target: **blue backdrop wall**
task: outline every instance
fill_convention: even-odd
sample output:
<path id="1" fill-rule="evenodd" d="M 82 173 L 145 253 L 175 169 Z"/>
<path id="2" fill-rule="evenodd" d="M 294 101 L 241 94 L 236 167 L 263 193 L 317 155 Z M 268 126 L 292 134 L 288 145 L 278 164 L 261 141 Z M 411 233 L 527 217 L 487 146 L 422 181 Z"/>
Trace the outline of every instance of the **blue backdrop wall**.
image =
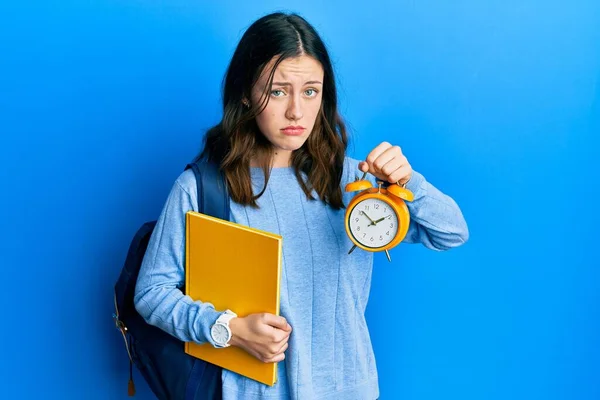
<path id="1" fill-rule="evenodd" d="M 599 169 L 595 156 L 600 140 L 600 4 L 596 1 L 385 1 L 351 5 L 342 1 L 264 2 L 128 1 L 95 0 L 91 1 L 0 2 L 0 262 L 3 271 L 0 398 L 125 399 L 128 365 L 121 338 L 112 323 L 112 289 L 133 233 L 142 222 L 156 218 L 174 179 L 199 148 L 203 131 L 219 120 L 220 82 L 231 54 L 244 29 L 257 17 L 278 9 L 298 11 L 316 26 L 330 47 L 340 83 L 341 109 L 352 129 L 351 155 L 360 158 L 383 139 L 401 145 L 414 168 L 458 201 L 470 226 L 471 240 L 463 247 L 440 254 L 418 246 L 402 245 L 392 251 L 392 264 L 377 254 L 368 319 L 377 356 L 382 399 L 600 399 L 600 264 L 597 246 Z M 148 389 L 136 373 L 140 400 L 152 398 Z"/>

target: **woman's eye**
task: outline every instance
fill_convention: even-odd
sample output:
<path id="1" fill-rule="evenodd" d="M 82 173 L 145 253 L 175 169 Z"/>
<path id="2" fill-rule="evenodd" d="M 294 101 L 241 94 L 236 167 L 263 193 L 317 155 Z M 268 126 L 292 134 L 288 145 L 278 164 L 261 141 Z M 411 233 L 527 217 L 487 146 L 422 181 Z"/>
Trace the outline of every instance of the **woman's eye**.
<path id="1" fill-rule="evenodd" d="M 272 90 L 271 93 L 272 96 L 276 97 L 280 97 L 285 93 L 281 90 Z"/>
<path id="2" fill-rule="evenodd" d="M 316 96 L 317 92 L 315 89 L 307 89 L 305 92 L 306 95 L 310 97 L 312 97 Z"/>

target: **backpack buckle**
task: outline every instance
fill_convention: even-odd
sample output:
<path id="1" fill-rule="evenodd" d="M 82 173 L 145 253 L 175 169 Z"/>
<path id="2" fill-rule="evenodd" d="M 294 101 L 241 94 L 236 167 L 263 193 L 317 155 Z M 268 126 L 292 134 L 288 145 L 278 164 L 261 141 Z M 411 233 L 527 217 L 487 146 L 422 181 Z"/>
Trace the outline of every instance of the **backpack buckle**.
<path id="1" fill-rule="evenodd" d="M 131 354 L 130 348 L 131 340 L 130 336 L 128 341 L 127 328 L 124 323 L 124 322 L 120 320 L 117 302 L 116 291 L 114 294 L 114 299 L 115 311 L 112 315 L 115 325 L 122 335 L 128 355 L 130 363 L 129 364 L 129 373 L 128 390 L 128 394 L 130 397 L 134 396 L 136 392 L 135 385 L 133 379 L 133 360 Z"/>
<path id="2" fill-rule="evenodd" d="M 114 298 L 115 311 L 112 316 L 116 327 L 120 332 L 123 338 L 130 362 L 133 362 L 130 349 L 130 342 L 127 336 L 127 328 L 124 323 L 119 317 L 119 313 L 117 305 L 117 300 L 116 293 L 115 291 Z"/>
<path id="3" fill-rule="evenodd" d="M 112 316 L 115 323 L 116 328 L 121 331 L 122 331 L 122 333 L 127 331 L 127 327 L 125 326 L 124 322 L 120 320 L 118 315 L 115 313 L 113 313 Z"/>

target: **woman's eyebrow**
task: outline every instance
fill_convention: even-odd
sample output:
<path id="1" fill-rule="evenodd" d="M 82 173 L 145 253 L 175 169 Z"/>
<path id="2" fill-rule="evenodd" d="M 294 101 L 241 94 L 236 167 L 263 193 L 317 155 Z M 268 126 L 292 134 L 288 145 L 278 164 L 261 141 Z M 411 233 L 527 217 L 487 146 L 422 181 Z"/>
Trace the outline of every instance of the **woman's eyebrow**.
<path id="1" fill-rule="evenodd" d="M 292 84 L 288 82 L 274 82 L 271 84 L 275 85 L 280 86 L 292 86 Z M 322 84 L 322 82 L 318 81 L 308 81 L 303 85 L 314 84 Z"/>

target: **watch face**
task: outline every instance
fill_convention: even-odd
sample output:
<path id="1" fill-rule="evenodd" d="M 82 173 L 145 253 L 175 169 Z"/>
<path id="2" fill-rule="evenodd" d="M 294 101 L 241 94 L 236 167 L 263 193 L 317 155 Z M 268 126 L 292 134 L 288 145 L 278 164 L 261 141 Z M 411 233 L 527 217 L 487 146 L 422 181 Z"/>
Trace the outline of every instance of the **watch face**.
<path id="1" fill-rule="evenodd" d="M 228 342 L 229 338 L 229 332 L 225 326 L 221 324 L 215 324 L 211 329 L 211 334 L 213 339 L 216 343 L 220 345 L 224 345 Z"/>
<path id="2" fill-rule="evenodd" d="M 394 238 L 398 232 L 399 224 L 398 218 L 393 208 L 387 203 L 379 199 L 373 198 L 368 198 L 356 204 L 350 214 L 349 226 L 351 234 L 361 245 L 371 248 L 379 248 L 388 245 Z"/>

